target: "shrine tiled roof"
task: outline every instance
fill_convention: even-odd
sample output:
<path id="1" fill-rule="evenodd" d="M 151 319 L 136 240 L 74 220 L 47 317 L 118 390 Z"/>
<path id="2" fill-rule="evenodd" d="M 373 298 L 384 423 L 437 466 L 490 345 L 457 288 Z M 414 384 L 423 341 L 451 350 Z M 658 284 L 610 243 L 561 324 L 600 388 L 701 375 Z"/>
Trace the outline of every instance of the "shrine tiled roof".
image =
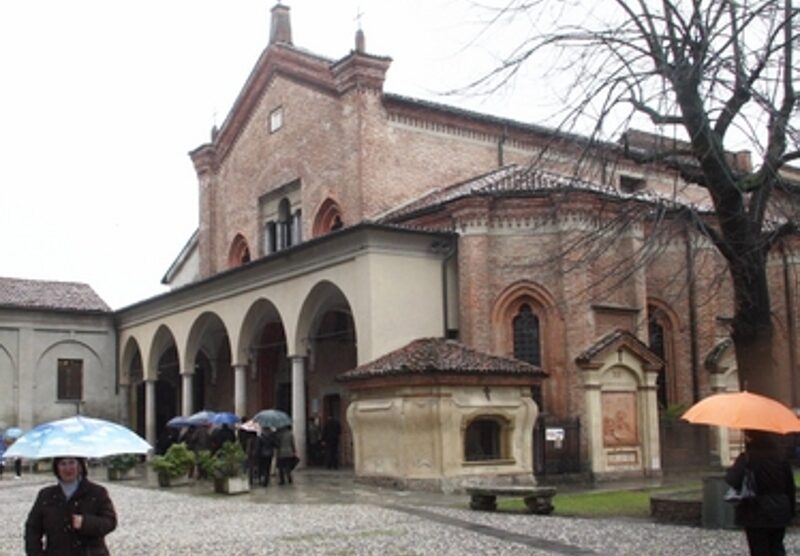
<path id="1" fill-rule="evenodd" d="M 645 344 L 629 331 L 622 329 L 615 329 L 602 337 L 577 356 L 575 360 L 578 365 L 584 365 L 589 363 L 596 357 L 606 350 L 613 346 L 625 345 L 640 357 L 653 363 L 663 364 L 660 358 Z"/>
<path id="2" fill-rule="evenodd" d="M 92 312 L 111 312 L 110 308 L 89 285 L 75 282 L 47 281 L 0 277 L 0 307 L 45 310 Z"/>
<path id="3" fill-rule="evenodd" d="M 413 341 L 407 345 L 366 364 L 362 365 L 339 376 L 338 381 L 349 381 L 384 376 L 423 374 L 497 375 L 530 376 L 546 376 L 545 372 L 537 366 L 518 360 L 489 354 L 472 349 L 456 341 L 438 338 L 421 338 Z"/>

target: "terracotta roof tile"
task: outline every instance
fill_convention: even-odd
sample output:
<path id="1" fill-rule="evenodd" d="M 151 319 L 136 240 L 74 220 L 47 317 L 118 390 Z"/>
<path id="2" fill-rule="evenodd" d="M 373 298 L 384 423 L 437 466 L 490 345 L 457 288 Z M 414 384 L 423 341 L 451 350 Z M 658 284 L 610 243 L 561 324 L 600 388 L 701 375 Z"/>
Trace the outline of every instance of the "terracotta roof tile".
<path id="1" fill-rule="evenodd" d="M 91 287 L 84 283 L 34 280 L 0 277 L 0 307 L 7 307 L 29 309 L 62 310 L 96 312 L 111 312 L 110 308 L 94 291 Z"/>
<path id="2" fill-rule="evenodd" d="M 662 203 L 675 207 L 690 207 L 700 211 L 710 211 L 711 206 L 702 206 L 691 203 L 688 199 L 668 197 L 655 191 L 648 190 L 630 193 L 620 191 L 611 186 L 593 183 L 575 178 L 537 169 L 526 168 L 515 165 L 508 165 L 471 179 L 425 193 L 405 204 L 382 215 L 378 221 L 391 222 L 412 216 L 417 212 L 443 205 L 459 199 L 474 196 L 494 196 L 543 193 L 557 191 L 581 191 L 594 193 L 620 199 L 630 199 L 650 203 Z"/>
<path id="3" fill-rule="evenodd" d="M 419 374 L 512 375 L 528 375 L 545 377 L 546 373 L 538 367 L 525 362 L 510 358 L 492 355 L 474 350 L 456 341 L 437 338 L 421 338 L 413 341 L 407 345 L 366 364 L 362 365 L 339 376 L 338 380 L 349 381 L 381 376 Z"/>

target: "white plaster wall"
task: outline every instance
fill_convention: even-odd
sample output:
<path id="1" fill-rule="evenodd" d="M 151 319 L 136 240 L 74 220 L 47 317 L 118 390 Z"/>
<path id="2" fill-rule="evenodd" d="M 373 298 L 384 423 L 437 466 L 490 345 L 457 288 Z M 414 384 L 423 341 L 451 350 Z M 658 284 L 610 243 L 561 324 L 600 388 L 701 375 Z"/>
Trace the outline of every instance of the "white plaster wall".
<path id="1" fill-rule="evenodd" d="M 76 402 L 61 402 L 57 400 L 57 358 L 80 358 L 84 362 L 83 385 L 83 398 L 80 409 L 83 414 L 111 420 L 119 420 L 118 396 L 115 391 L 116 371 L 116 340 L 112 315 L 99 315 L 37 311 L 3 310 L 0 314 L 0 398 L 0 426 L 19 426 L 26 430 L 43 422 L 75 414 L 78 409 Z"/>

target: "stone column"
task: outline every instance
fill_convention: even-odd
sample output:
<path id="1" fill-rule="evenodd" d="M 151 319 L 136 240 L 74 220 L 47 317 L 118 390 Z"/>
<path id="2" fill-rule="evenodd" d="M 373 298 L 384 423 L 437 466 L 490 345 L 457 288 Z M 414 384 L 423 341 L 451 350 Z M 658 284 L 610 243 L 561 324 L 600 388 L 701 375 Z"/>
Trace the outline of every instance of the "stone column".
<path id="1" fill-rule="evenodd" d="M 145 380 L 145 423 L 146 439 L 152 446 L 156 445 L 157 434 L 156 427 L 156 384 L 154 380 Z"/>
<path id="2" fill-rule="evenodd" d="M 647 473 L 657 475 L 661 473 L 660 438 L 657 393 L 657 371 L 645 370 L 644 374 L 645 384 L 640 390 L 640 398 L 643 403 L 643 422 L 645 426 L 642 449 L 643 467 Z"/>
<path id="3" fill-rule="evenodd" d="M 182 415 L 187 417 L 194 413 L 193 402 L 193 373 L 185 373 L 181 374 L 182 382 Z"/>
<path id="4" fill-rule="evenodd" d="M 119 418 L 121 423 L 131 429 L 130 411 L 131 407 L 131 388 L 129 384 L 120 384 L 119 388 L 120 410 Z"/>
<path id="5" fill-rule="evenodd" d="M 246 380 L 248 364 L 234 364 L 234 408 L 236 415 L 243 416 L 246 414 Z"/>
<path id="6" fill-rule="evenodd" d="M 587 421 L 585 428 L 588 437 L 591 465 L 591 471 L 595 473 L 606 471 L 606 460 L 603 445 L 602 420 L 601 388 L 599 371 L 584 371 L 583 375 Z"/>
<path id="7" fill-rule="evenodd" d="M 297 452 L 297 455 L 300 461 L 299 466 L 305 466 L 306 460 L 306 410 L 305 387 L 305 357 L 301 356 L 290 356 L 292 372 L 292 407 L 293 429 Z"/>

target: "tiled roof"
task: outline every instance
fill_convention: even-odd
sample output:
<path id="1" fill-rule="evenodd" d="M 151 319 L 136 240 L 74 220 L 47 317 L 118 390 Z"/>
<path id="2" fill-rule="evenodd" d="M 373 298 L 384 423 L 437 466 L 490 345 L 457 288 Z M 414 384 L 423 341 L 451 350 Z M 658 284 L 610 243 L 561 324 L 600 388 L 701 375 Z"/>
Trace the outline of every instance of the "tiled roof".
<path id="1" fill-rule="evenodd" d="M 422 211 L 470 196 L 494 196 L 520 194 L 528 194 L 559 191 L 578 191 L 593 192 L 620 199 L 632 199 L 652 203 L 666 203 L 675 207 L 688 206 L 701 211 L 711 210 L 712 206 L 697 206 L 684 199 L 668 198 L 653 191 L 626 193 L 611 187 L 536 169 L 525 168 L 515 165 L 508 165 L 477 177 L 426 193 L 404 205 L 381 216 L 379 221 L 395 221 Z"/>
<path id="2" fill-rule="evenodd" d="M 640 357 L 653 363 L 663 364 L 660 358 L 645 344 L 629 331 L 622 329 L 615 329 L 605 335 L 581 353 L 575 359 L 576 363 L 580 365 L 589 363 L 604 351 L 615 344 L 624 344 Z"/>
<path id="3" fill-rule="evenodd" d="M 28 309 L 59 310 L 97 312 L 111 312 L 110 308 L 94 291 L 91 287 L 84 283 L 34 280 L 0 277 L 0 307 L 8 307 Z"/>
<path id="4" fill-rule="evenodd" d="M 390 376 L 416 374 L 453 374 L 476 375 L 546 376 L 545 372 L 538 367 L 519 360 L 487 354 L 472 349 L 456 341 L 437 338 L 421 338 L 413 341 L 406 346 L 340 375 L 337 380 L 348 381 L 383 376 Z"/>

